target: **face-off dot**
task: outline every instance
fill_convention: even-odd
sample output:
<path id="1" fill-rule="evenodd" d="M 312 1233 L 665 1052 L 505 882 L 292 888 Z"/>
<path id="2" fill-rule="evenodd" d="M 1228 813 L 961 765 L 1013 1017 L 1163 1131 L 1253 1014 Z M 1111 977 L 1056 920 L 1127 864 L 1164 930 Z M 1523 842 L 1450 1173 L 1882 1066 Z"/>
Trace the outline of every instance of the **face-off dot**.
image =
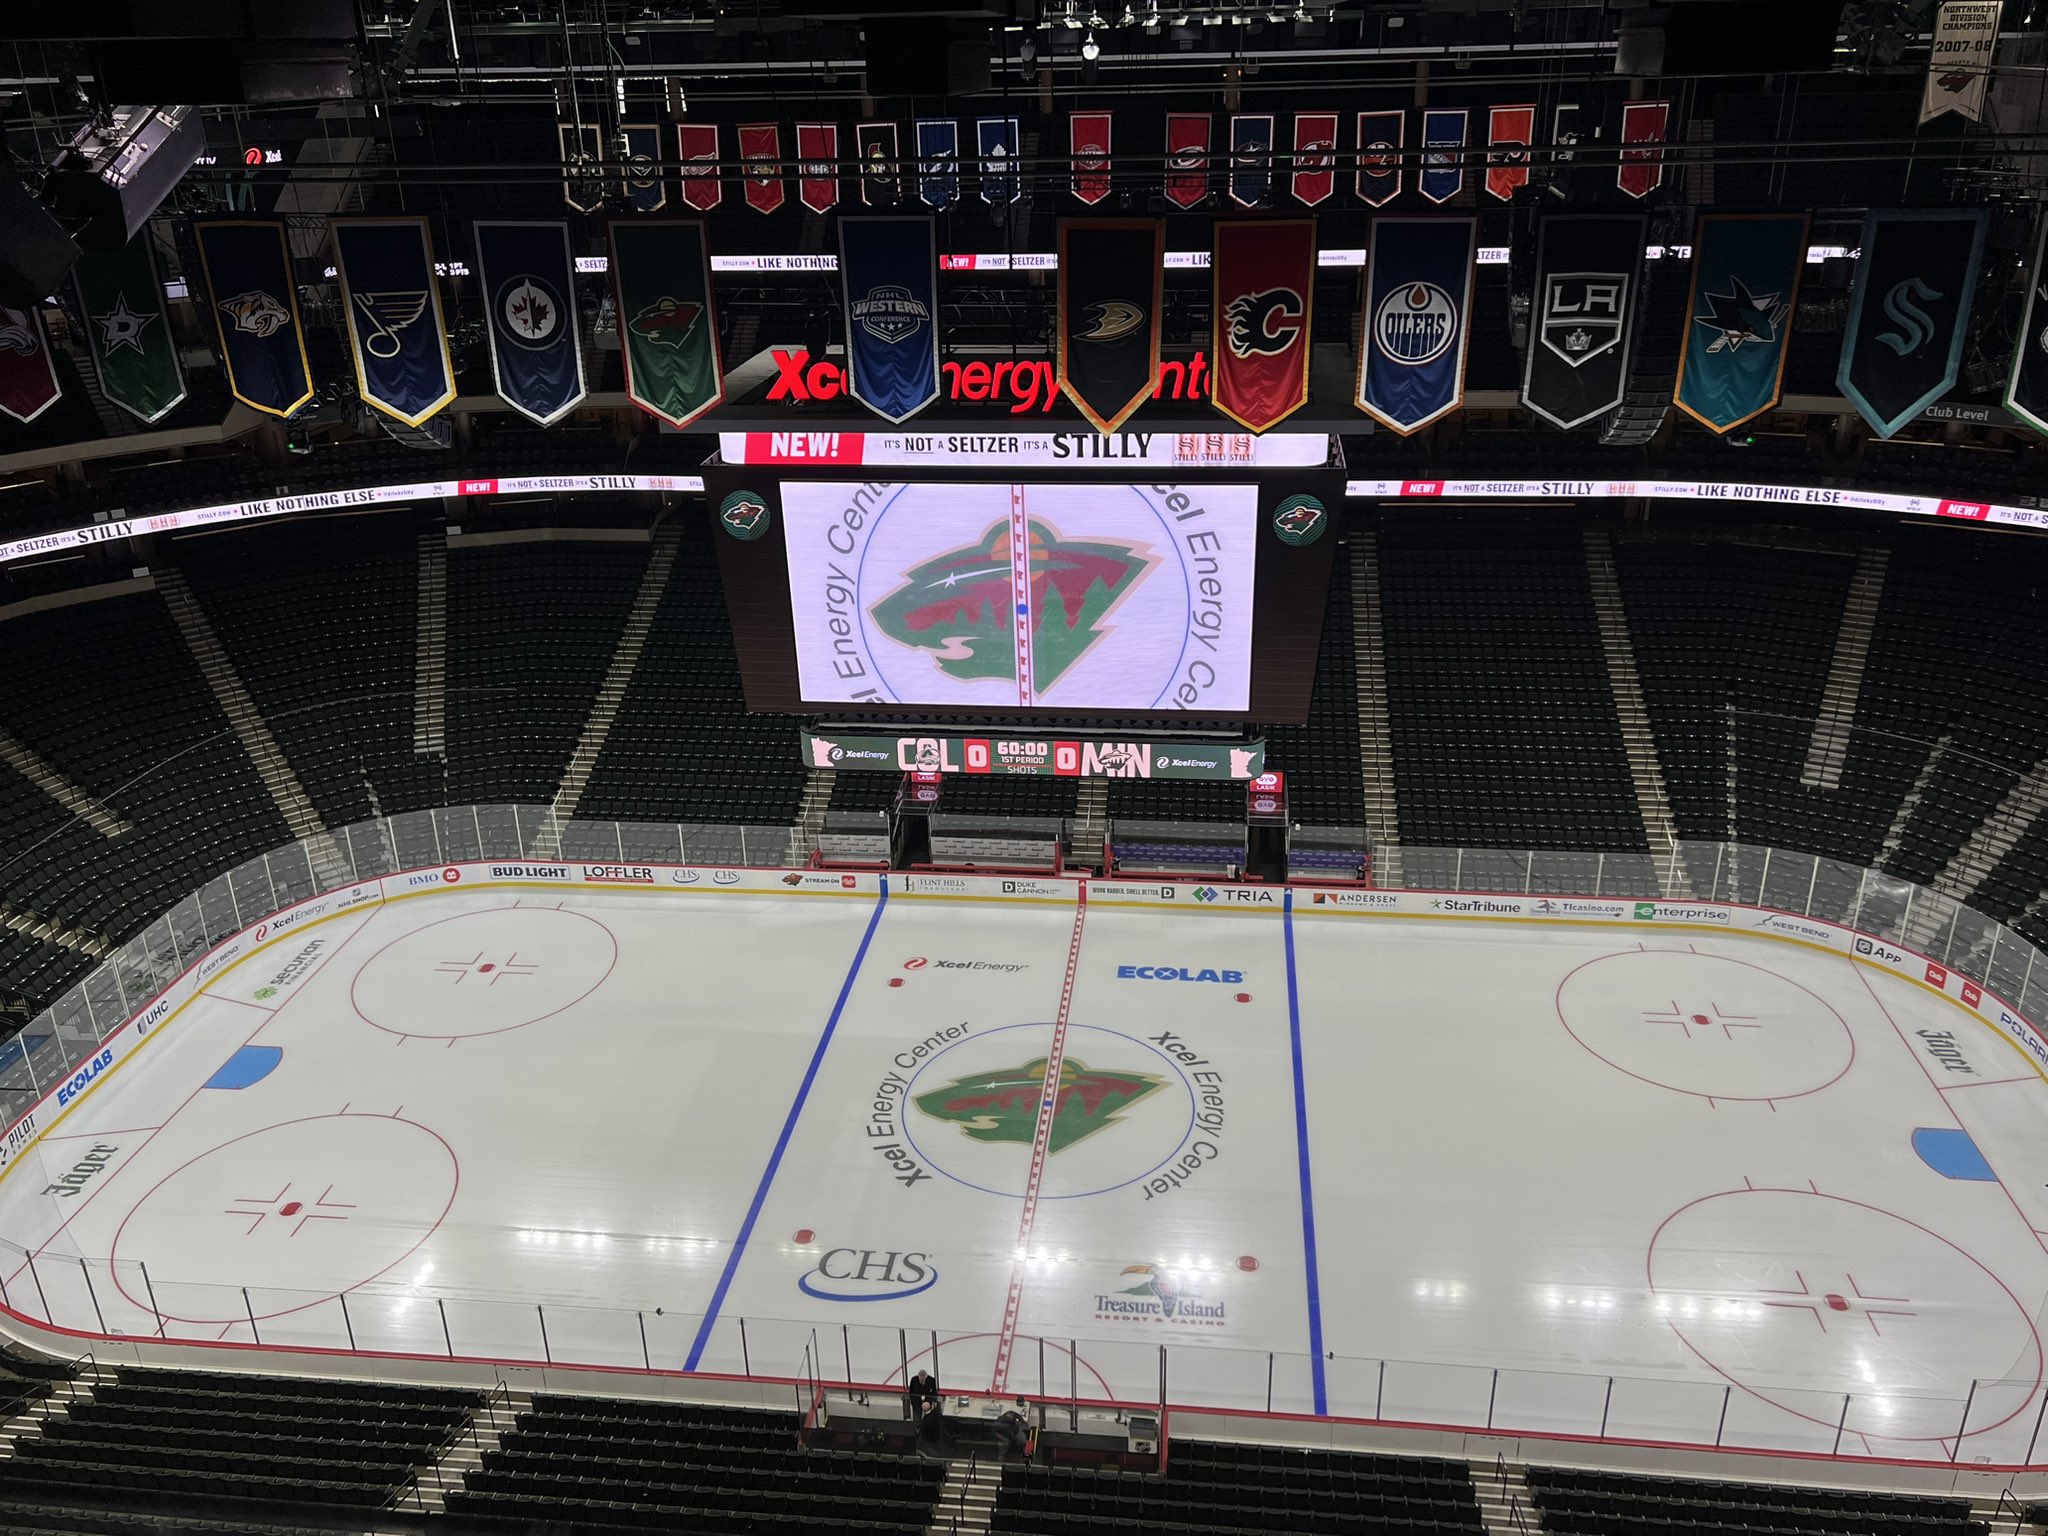
<path id="1" fill-rule="evenodd" d="M 793 1235 L 793 1241 L 799 1245 L 808 1245 L 814 1240 L 815 1234 L 812 1229 L 799 1229 Z"/>
<path id="2" fill-rule="evenodd" d="M 1838 1312 L 1845 1312 L 1849 1310 L 1850 1304 L 1844 1296 L 1836 1293 L 1830 1293 L 1825 1298 L 1826 1305 L 1831 1309 Z"/>
<path id="3" fill-rule="evenodd" d="M 1235 995 L 1235 999 L 1239 1004 L 1248 1003 L 1252 1000 L 1251 994 L 1244 992 L 1240 992 Z"/>
<path id="4" fill-rule="evenodd" d="M 899 977 L 889 978 L 888 985 L 892 988 L 901 988 L 904 984 L 903 978 Z"/>
<path id="5" fill-rule="evenodd" d="M 1248 1273 L 1257 1271 L 1260 1266 L 1259 1261 L 1255 1256 L 1245 1255 L 1238 1258 L 1237 1265 L 1240 1270 Z"/>

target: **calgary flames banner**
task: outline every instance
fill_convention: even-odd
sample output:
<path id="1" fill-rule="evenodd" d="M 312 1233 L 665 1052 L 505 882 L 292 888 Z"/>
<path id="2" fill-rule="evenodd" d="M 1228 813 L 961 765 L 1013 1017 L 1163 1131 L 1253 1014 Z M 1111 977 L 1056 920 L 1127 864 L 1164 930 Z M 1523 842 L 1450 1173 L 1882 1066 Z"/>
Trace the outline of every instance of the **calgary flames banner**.
<path id="1" fill-rule="evenodd" d="M 1255 433 L 1267 431 L 1303 406 L 1307 401 L 1313 288 L 1317 257 L 1314 219 L 1302 218 L 1220 223 L 1215 227 L 1213 259 L 1212 403 L 1218 411 Z"/>
<path id="2" fill-rule="evenodd" d="M 1072 191 L 1077 200 L 1090 205 L 1099 204 L 1110 191 L 1113 113 L 1107 111 L 1073 112 L 1070 117 L 1070 138 L 1072 158 Z"/>

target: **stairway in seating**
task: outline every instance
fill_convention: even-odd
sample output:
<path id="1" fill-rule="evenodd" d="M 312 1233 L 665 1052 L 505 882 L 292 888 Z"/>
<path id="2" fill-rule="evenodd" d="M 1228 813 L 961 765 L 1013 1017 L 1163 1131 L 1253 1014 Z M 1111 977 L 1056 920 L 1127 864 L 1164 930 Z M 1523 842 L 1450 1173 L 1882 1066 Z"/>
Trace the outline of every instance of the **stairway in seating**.
<path id="1" fill-rule="evenodd" d="M 1864 548 L 1857 557 L 1823 695 L 1801 775 L 1802 784 L 1830 790 L 1838 789 L 1850 744 L 1871 639 L 1884 588 L 1889 552 L 1881 548 Z"/>
<path id="2" fill-rule="evenodd" d="M 0 902 L 0 927 L 96 958 L 104 955 L 113 948 L 113 941 L 102 935 L 72 929 L 40 914 Z"/>
<path id="3" fill-rule="evenodd" d="M 2048 807 L 2048 757 L 2043 757 L 2027 770 L 1977 827 L 1932 881 L 1934 888 L 1967 904 L 1983 881 L 2034 825 Z"/>
<path id="4" fill-rule="evenodd" d="M 40 1438 L 51 1420 L 65 1418 L 73 1407 L 91 1402 L 100 1376 L 96 1365 L 87 1364 L 79 1366 L 80 1374 L 72 1377 L 59 1376 L 45 1383 L 19 1384 L 43 1389 L 22 1403 L 13 1415 L 0 1423 L 0 1457 L 12 1457 L 22 1441 Z"/>
<path id="5" fill-rule="evenodd" d="M 440 529 L 422 532 L 418 538 L 414 747 L 415 755 L 445 758 L 446 752 L 446 537 Z"/>
<path id="6" fill-rule="evenodd" d="M 1402 881 L 1398 802 L 1393 770 L 1375 534 L 1368 530 L 1353 536 L 1351 562 L 1355 677 L 1366 825 L 1373 847 L 1373 882 L 1381 887 L 1400 888 Z"/>
<path id="7" fill-rule="evenodd" d="M 1068 862 L 1087 871 L 1102 870 L 1105 874 L 1106 843 L 1108 828 L 1107 803 L 1109 782 L 1106 778 L 1088 777 L 1080 780 L 1077 786 L 1075 815 L 1071 825 Z"/>
<path id="8" fill-rule="evenodd" d="M 4 729 L 0 729 L 0 762 L 5 762 L 63 807 L 111 840 L 132 831 L 132 825 L 99 800 L 66 778 L 29 746 Z"/>
<path id="9" fill-rule="evenodd" d="M 445 1512 L 445 1492 L 449 1487 L 461 1487 L 468 1474 L 481 1468 L 485 1455 L 498 1448 L 504 1435 L 515 1427 L 518 1417 L 532 1408 L 531 1393 L 506 1389 L 501 1395 L 495 1389 L 489 1404 L 474 1413 L 467 1428 L 433 1461 L 416 1468 L 411 1491 L 417 1494 L 416 1508 L 433 1515 Z"/>
<path id="10" fill-rule="evenodd" d="M 808 773 L 799 809 L 797 823 L 792 830 L 792 839 L 787 861 L 792 867 L 807 865 L 823 830 L 825 818 L 837 776 L 837 770 L 826 768 L 812 768 Z"/>
<path id="11" fill-rule="evenodd" d="M 950 1461 L 928 1536 L 983 1536 L 990 1531 L 993 1511 L 1001 1486 L 1001 1463 L 971 1458 L 955 1458 Z"/>
<path id="12" fill-rule="evenodd" d="M 1649 847 L 1658 860 L 1660 893 L 1667 897 L 1689 894 L 1690 886 L 1678 857 L 1675 823 L 1636 664 L 1609 536 L 1603 529 L 1588 529 L 1584 534 L 1587 574 L 1631 776 Z"/>
<path id="13" fill-rule="evenodd" d="M 1473 1458 L 1469 1460 L 1473 1488 L 1488 1536 L 1527 1536 L 1532 1529 L 1540 1529 L 1539 1519 L 1526 1480 L 1526 1463 L 1508 1460 L 1498 1455 L 1493 1458 Z"/>

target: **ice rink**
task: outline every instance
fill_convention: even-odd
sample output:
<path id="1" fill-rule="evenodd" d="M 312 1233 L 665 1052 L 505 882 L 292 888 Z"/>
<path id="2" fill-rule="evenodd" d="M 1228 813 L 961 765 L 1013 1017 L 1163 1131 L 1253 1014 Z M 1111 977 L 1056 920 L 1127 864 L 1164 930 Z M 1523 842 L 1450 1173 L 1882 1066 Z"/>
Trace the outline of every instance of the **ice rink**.
<path id="1" fill-rule="evenodd" d="M 88 1333 L 884 1382 L 938 1354 L 947 1387 L 1154 1401 L 1165 1356 L 1176 1403 L 1680 1441 L 1992 1462 L 2023 1460 L 2043 1410 L 2040 1316 L 2048 1282 L 2048 1085 L 2012 1043 L 1930 988 L 1780 933 L 1360 913 L 1303 890 L 1262 903 L 1133 904 L 1099 882 L 1086 900 L 953 896 L 944 880 L 890 877 L 887 891 L 802 888 L 745 894 L 699 884 L 610 891 L 451 887 L 277 931 L 57 1111 L 0 1180 L 7 1305 Z"/>

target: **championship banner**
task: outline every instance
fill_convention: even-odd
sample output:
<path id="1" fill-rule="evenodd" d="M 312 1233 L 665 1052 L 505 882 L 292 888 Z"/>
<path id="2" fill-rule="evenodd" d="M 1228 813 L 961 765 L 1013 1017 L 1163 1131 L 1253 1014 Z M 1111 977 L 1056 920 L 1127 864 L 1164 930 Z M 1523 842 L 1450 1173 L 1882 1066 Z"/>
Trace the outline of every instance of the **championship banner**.
<path id="1" fill-rule="evenodd" d="M 1713 431 L 1723 433 L 1775 407 L 1780 399 L 1788 340 L 1795 313 L 1809 229 L 1809 215 L 1702 214 L 1696 222 L 1692 282 L 1673 405 Z"/>
<path id="2" fill-rule="evenodd" d="M 146 232 L 133 238 L 120 252 L 109 254 L 84 253 L 73 270 L 74 282 L 103 395 L 145 423 L 157 422 L 185 398 L 186 391 L 176 344 L 164 307 L 164 292 Z"/>
<path id="3" fill-rule="evenodd" d="M 1509 200 L 1517 190 L 1528 185 L 1530 178 L 1530 162 L 1536 107 L 1532 105 L 1491 107 L 1489 119 L 1489 151 L 1485 183 L 1488 193 L 1501 200 Z"/>
<path id="4" fill-rule="evenodd" d="M 744 176 L 745 196 L 748 205 L 759 213 L 770 214 L 780 209 L 785 197 L 780 158 L 779 125 L 775 123 L 739 125 L 737 129 L 738 148 Z"/>
<path id="5" fill-rule="evenodd" d="M 722 203 L 723 181 L 721 174 L 718 125 L 709 123 L 680 123 L 677 127 L 682 202 L 696 211 L 712 211 Z"/>
<path id="6" fill-rule="evenodd" d="M 838 168 L 838 127 L 836 123 L 799 122 L 795 126 L 795 144 L 799 170 L 799 192 L 802 205 L 813 212 L 826 212 L 838 203 L 840 191 Z"/>
<path id="7" fill-rule="evenodd" d="M 516 411 L 540 425 L 550 425 L 582 401 L 586 387 L 576 317 L 573 261 L 566 224 L 560 222 L 478 221 L 474 225 L 478 271 L 486 312 L 494 386 L 499 396 Z"/>
<path id="8" fill-rule="evenodd" d="M 22 309 L 0 306 L 0 411 L 24 424 L 34 420 L 61 396 L 40 301 Z"/>
<path id="9" fill-rule="evenodd" d="M 1313 218 L 1218 223 L 1214 229 L 1212 272 L 1211 402 L 1218 411 L 1257 434 L 1267 431 L 1306 404 L 1317 249 Z"/>
<path id="10" fill-rule="evenodd" d="M 1836 383 L 1880 437 L 1888 438 L 1956 383 L 1987 226 L 1988 213 L 1941 210 L 1874 210 L 1867 214 Z"/>
<path id="11" fill-rule="evenodd" d="M 1166 119 L 1164 195 L 1169 202 L 1183 209 L 1193 208 L 1207 197 L 1210 150 L 1211 118 L 1209 113 L 1168 113 Z"/>
<path id="12" fill-rule="evenodd" d="M 935 220 L 924 215 L 847 216 L 839 220 L 839 264 L 846 329 L 846 378 L 848 393 L 884 420 L 900 424 L 937 399 L 941 390 L 938 329 L 937 241 Z"/>
<path id="13" fill-rule="evenodd" d="M 563 191 L 565 203 L 580 212 L 590 213 L 601 209 L 606 197 L 605 178 L 599 168 L 605 158 L 602 131 L 594 124 L 579 124 L 564 121 L 558 123 L 558 141 L 564 169 Z"/>
<path id="14" fill-rule="evenodd" d="M 1622 144 L 1617 171 L 1617 184 L 1622 191 L 1639 200 L 1661 185 L 1663 171 L 1663 149 L 1668 125 L 1669 101 L 1628 102 L 1623 109 Z"/>
<path id="15" fill-rule="evenodd" d="M 1291 192 L 1296 200 L 1308 206 L 1316 206 L 1333 195 L 1335 181 L 1335 152 L 1339 118 L 1337 113 L 1297 113 L 1294 122 Z"/>
<path id="16" fill-rule="evenodd" d="M 1632 326 L 1645 252 L 1646 221 L 1642 216 L 1556 215 L 1540 220 L 1537 235 L 1537 261 L 1520 401 L 1534 414 L 1565 430 L 1583 425 L 1619 405 L 1627 388 Z"/>
<path id="17" fill-rule="evenodd" d="M 407 425 L 417 427 L 453 400 L 456 393 L 453 367 L 447 343 L 433 255 L 425 217 L 335 219 L 331 221 L 342 307 L 346 318 L 361 399 Z"/>
<path id="18" fill-rule="evenodd" d="M 1356 177 L 1356 193 L 1361 200 L 1375 207 L 1383 206 L 1401 192 L 1403 177 L 1401 153 L 1404 142 L 1405 112 L 1396 111 L 1360 112 L 1357 121 L 1358 159 Z"/>
<path id="19" fill-rule="evenodd" d="M 1465 109 L 1434 109 L 1423 112 L 1422 137 L 1422 165 L 1418 179 L 1418 189 L 1425 198 L 1440 205 L 1460 194 L 1464 187 L 1463 151 L 1467 142 L 1468 114 Z"/>
<path id="20" fill-rule="evenodd" d="M 624 144 L 627 166 L 624 185 L 628 200 L 635 213 L 655 213 L 667 205 L 667 190 L 661 167 L 661 129 L 657 124 L 623 124 L 620 129 Z"/>
<path id="21" fill-rule="evenodd" d="M 1259 777 L 1264 772 L 1267 744 L 1263 738 L 1250 741 L 1203 741 L 1178 738 L 1158 744 L 1082 739 L 1022 742 L 956 735 L 935 735 L 927 730 L 917 736 L 806 731 L 804 737 L 809 767 L 900 774 L 912 771 L 968 775 L 985 774 L 1241 781 Z"/>
<path id="22" fill-rule="evenodd" d="M 1459 407 L 1462 398 L 1476 251 L 1476 220 L 1471 217 L 1413 218 L 1378 216 L 1371 223 L 1356 401 L 1358 408 L 1399 435 L 1409 435 Z"/>
<path id="23" fill-rule="evenodd" d="M 610 255 L 628 399 L 673 427 L 683 428 L 724 399 L 705 225 L 698 221 L 650 220 L 612 223 L 609 228 Z"/>
<path id="24" fill-rule="evenodd" d="M 1016 202 L 1022 195 L 1021 178 L 1017 165 L 1021 141 L 1018 117 L 977 118 L 977 139 L 980 158 L 980 199 L 989 204 Z"/>
<path id="25" fill-rule="evenodd" d="M 1939 7 L 1918 121 L 1922 125 L 1951 112 L 1971 122 L 1981 122 L 1986 91 L 1996 45 L 2002 0 L 1945 0 Z"/>
<path id="26" fill-rule="evenodd" d="M 256 410 L 287 418 L 314 397 L 284 224 L 267 220 L 197 220 L 192 224 L 208 292 L 208 302 L 233 396 Z"/>
<path id="27" fill-rule="evenodd" d="M 1090 205 L 1099 204 L 1110 192 L 1113 113 L 1106 111 L 1070 113 L 1070 144 L 1072 160 L 1071 190 L 1077 200 Z"/>
<path id="28" fill-rule="evenodd" d="M 1242 207 L 1255 207 L 1264 203 L 1270 193 L 1274 121 L 1272 114 L 1235 114 L 1230 119 L 1230 153 L 1228 192 L 1231 201 Z"/>
<path id="29" fill-rule="evenodd" d="M 1101 434 L 1113 433 L 1150 395 L 1158 383 L 1165 235 L 1161 220 L 1060 220 L 1058 236 L 1059 275 L 1057 376 L 1059 387 Z"/>
<path id="30" fill-rule="evenodd" d="M 869 122 L 856 125 L 856 152 L 859 168 L 862 205 L 872 207 L 894 206 L 900 199 L 900 168 L 897 125 L 893 122 Z"/>
<path id="31" fill-rule="evenodd" d="M 2048 433 L 2048 215 L 2043 216 L 2037 229 L 2027 291 L 2005 399 L 2006 407 L 2038 432 Z"/>
<path id="32" fill-rule="evenodd" d="M 919 199 L 928 206 L 936 209 L 945 207 L 958 199 L 960 183 L 958 123 L 951 119 L 917 120 L 914 126 L 918 164 Z"/>

